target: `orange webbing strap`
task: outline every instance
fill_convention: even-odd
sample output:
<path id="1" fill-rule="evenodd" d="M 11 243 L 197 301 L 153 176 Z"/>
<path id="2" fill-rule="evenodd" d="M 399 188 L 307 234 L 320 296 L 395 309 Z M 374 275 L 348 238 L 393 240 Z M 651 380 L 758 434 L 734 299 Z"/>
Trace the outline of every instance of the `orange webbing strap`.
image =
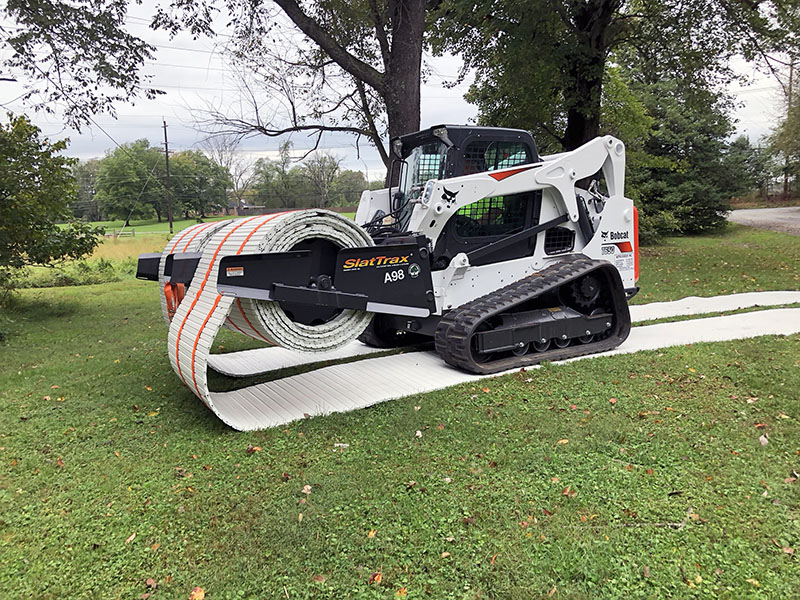
<path id="1" fill-rule="evenodd" d="M 175 284 L 168 282 L 164 286 L 164 291 L 167 307 L 168 316 L 171 322 L 178 307 L 182 301 L 185 295 L 185 285 L 181 283 Z"/>
<path id="2" fill-rule="evenodd" d="M 176 310 L 182 301 L 185 295 L 185 286 L 183 283 L 175 284 L 175 290 L 174 290 L 177 301 L 176 302 Z"/>
<path id="3" fill-rule="evenodd" d="M 167 312 L 169 320 L 171 321 L 177 309 L 177 305 L 175 304 L 173 295 L 172 284 L 167 281 L 164 285 L 164 295 L 166 300 Z"/>

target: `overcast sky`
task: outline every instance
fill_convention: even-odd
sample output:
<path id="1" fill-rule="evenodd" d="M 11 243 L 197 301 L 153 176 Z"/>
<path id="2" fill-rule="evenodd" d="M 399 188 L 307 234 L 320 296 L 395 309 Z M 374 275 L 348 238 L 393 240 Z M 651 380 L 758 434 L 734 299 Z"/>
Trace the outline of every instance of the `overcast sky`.
<path id="1" fill-rule="evenodd" d="M 154 3 L 147 1 L 126 19 L 130 31 L 156 46 L 156 60 L 148 62 L 145 71 L 153 76 L 151 85 L 166 92 L 154 100 L 118 105 L 116 121 L 107 115 L 99 115 L 94 120 L 119 144 L 146 137 L 155 146 L 163 143 L 162 117 L 167 120 L 171 151 L 196 148 L 205 136 L 195 130 L 192 110 L 212 104 L 219 107 L 234 105 L 239 95 L 223 54 L 209 39 L 193 40 L 185 34 L 170 40 L 168 34 L 149 30 L 147 16 Z M 425 57 L 431 74 L 421 89 L 421 124 L 423 128 L 440 123 L 469 123 L 477 116 L 477 109 L 462 99 L 469 82 L 453 87 L 444 87 L 455 80 L 460 62 L 456 57 Z M 775 80 L 759 74 L 742 62 L 736 68 L 753 77 L 753 82 L 743 89 L 736 85 L 732 88 L 741 105 L 736 112 L 737 130 L 748 135 L 754 144 L 774 126 L 781 112 L 780 89 Z M 79 132 L 65 128 L 57 115 L 32 114 L 32 118 L 51 139 L 70 137 L 69 154 L 83 159 L 101 156 L 115 144 L 96 126 Z M 373 180 L 383 178 L 384 167 L 375 150 L 362 140 L 358 158 L 353 137 L 345 134 L 331 134 L 324 137 L 321 147 L 343 158 L 342 167 L 360 171 Z M 21 83 L 0 82 L 0 105 L 16 113 L 30 112 L 15 98 L 22 93 Z M 273 158 L 281 141 L 260 136 L 245 140 L 241 147 L 246 153 Z M 313 140 L 302 135 L 294 135 L 291 142 L 298 151 L 313 145 Z"/>

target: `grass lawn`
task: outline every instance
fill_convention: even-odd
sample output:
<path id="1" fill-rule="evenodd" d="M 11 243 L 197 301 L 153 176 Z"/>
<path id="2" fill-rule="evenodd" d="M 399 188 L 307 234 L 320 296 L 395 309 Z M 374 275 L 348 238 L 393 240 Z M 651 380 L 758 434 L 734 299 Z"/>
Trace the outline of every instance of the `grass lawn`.
<path id="1" fill-rule="evenodd" d="M 133 229 L 136 234 L 143 233 L 149 234 L 158 233 L 168 234 L 169 230 L 169 225 L 165 218 L 160 224 L 157 219 L 139 220 L 132 220 L 129 228 L 125 228 L 125 232 Z M 107 233 L 122 230 L 124 224 L 124 220 L 112 220 L 106 221 L 91 222 L 92 225 L 104 227 Z M 177 215 L 173 221 L 173 231 L 176 233 L 187 227 L 197 223 L 197 218 L 187 219 Z M 216 221 L 237 217 L 223 216 L 212 217 L 203 218 L 204 222 Z"/>
<path id="2" fill-rule="evenodd" d="M 0 346 L 0 586 L 5 597 L 187 598 L 193 587 L 202 586 L 209 598 L 533 598 L 662 597 L 785 598 L 795 596 L 800 572 L 800 482 L 790 481 L 800 464 L 800 336 L 771 337 L 580 361 L 392 401 L 365 410 L 300 421 L 285 429 L 243 434 L 224 427 L 174 376 L 164 352 L 165 333 L 154 285 L 130 279 L 96 286 L 26 290 L 0 320 L 6 339 Z M 798 238 L 737 227 L 727 235 L 681 240 L 643 252 L 640 301 L 758 289 L 797 289 Z M 230 349 L 247 342 L 231 335 L 220 340 Z"/>
<path id="3" fill-rule="evenodd" d="M 695 237 L 670 238 L 665 245 L 641 248 L 641 275 L 639 283 L 642 291 L 633 299 L 632 304 L 671 300 L 688 296 L 708 296 L 756 291 L 800 289 L 800 237 L 757 229 L 731 223 L 725 232 Z"/>

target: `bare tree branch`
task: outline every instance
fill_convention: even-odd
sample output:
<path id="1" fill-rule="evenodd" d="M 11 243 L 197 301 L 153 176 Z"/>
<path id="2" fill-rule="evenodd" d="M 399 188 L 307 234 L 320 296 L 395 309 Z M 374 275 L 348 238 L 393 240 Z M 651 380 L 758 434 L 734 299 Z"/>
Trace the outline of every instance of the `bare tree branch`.
<path id="1" fill-rule="evenodd" d="M 317 44 L 344 70 L 356 78 L 377 90 L 382 91 L 384 87 L 384 75 L 375 68 L 353 55 L 343 47 L 315 20 L 307 15 L 295 0 L 274 0 L 276 4 L 280 6 L 297 27 Z"/>

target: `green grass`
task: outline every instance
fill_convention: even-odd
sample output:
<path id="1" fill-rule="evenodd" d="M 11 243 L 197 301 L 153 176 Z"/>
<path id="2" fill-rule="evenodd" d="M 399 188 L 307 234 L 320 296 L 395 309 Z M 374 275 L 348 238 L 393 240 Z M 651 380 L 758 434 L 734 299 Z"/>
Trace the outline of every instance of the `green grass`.
<path id="1" fill-rule="evenodd" d="M 139 597 L 152 577 L 162 597 L 186 597 L 194 585 L 204 587 L 209 598 L 266 597 L 315 597 L 392 597 L 404 586 L 410 598 L 541 598 L 555 586 L 559 597 L 790 597 L 800 572 L 796 559 L 781 549 L 800 545 L 798 484 L 783 483 L 798 465 L 800 335 L 696 346 L 562 365 L 410 398 L 347 414 L 310 419 L 283 429 L 240 434 L 225 427 L 175 378 L 163 353 L 165 330 L 160 321 L 154 288 L 141 281 L 88 287 L 25 291 L 15 308 L 0 372 L 0 496 L 3 506 L 0 546 L 0 582 L 8 597 Z M 382 583 L 369 585 L 370 574 L 381 571 Z M 758 444 L 762 433 L 769 434 L 768 446 Z M 263 449 L 248 455 L 248 443 Z"/>
<path id="2" fill-rule="evenodd" d="M 800 569 L 795 553 L 800 553 L 800 484 L 784 481 L 800 468 L 800 336 L 770 337 L 584 360 L 405 398 L 351 413 L 315 418 L 265 432 L 239 433 L 224 426 L 175 378 L 164 351 L 165 334 L 154 284 L 126 279 L 102 285 L 21 291 L 0 318 L 0 466 L 0 586 L 4 598 L 112 597 L 186 598 L 194 586 L 204 587 L 208 598 L 395 598 L 404 587 L 408 598 L 545 598 L 623 598 L 786 598 L 795 596 Z M 789 236 L 734 227 L 727 235 L 677 240 L 642 253 L 642 301 L 757 289 L 797 289 L 798 242 Z M 232 350 L 250 346 L 248 341 L 225 331 L 216 344 Z M 155 591 L 146 587 L 148 577 L 159 583 Z M 382 582 L 368 581 L 378 571 Z"/>
<path id="3" fill-rule="evenodd" d="M 641 248 L 641 275 L 639 283 L 642 291 L 633 299 L 632 304 L 669 300 L 689 296 L 710 296 L 755 291 L 800 289 L 800 237 L 731 224 L 725 232 L 695 237 L 670 238 L 665 245 Z"/>
<path id="4" fill-rule="evenodd" d="M 165 218 L 160 224 L 156 219 L 148 219 L 146 220 L 132 220 L 129 227 L 124 228 L 126 232 L 133 229 L 136 234 L 144 234 L 161 233 L 168 234 L 169 230 L 169 225 Z M 104 227 L 107 233 L 123 230 L 124 220 L 110 220 L 108 221 L 102 221 L 92 222 L 92 225 Z M 187 219 L 180 217 L 176 217 L 173 221 L 173 231 L 177 233 L 183 229 L 199 222 L 196 218 Z M 201 221 L 206 222 L 235 218 L 235 216 L 217 216 L 213 217 L 206 217 Z"/>
<path id="5" fill-rule="evenodd" d="M 167 234 L 169 231 L 169 226 L 166 220 L 160 223 L 155 219 L 148 219 L 144 220 L 132 220 L 129 227 L 124 231 L 134 230 L 135 234 L 145 234 L 162 233 Z M 124 220 L 109 220 L 103 221 L 92 222 L 92 225 L 105 227 L 107 233 L 123 230 Z M 173 231 L 177 233 L 183 229 L 197 223 L 197 218 L 185 219 L 181 217 L 173 220 Z M 234 216 L 218 216 L 206 217 L 201 221 L 208 222 L 241 217 Z M 352 220 L 355 215 L 354 211 L 353 212 L 339 213 Z"/>

